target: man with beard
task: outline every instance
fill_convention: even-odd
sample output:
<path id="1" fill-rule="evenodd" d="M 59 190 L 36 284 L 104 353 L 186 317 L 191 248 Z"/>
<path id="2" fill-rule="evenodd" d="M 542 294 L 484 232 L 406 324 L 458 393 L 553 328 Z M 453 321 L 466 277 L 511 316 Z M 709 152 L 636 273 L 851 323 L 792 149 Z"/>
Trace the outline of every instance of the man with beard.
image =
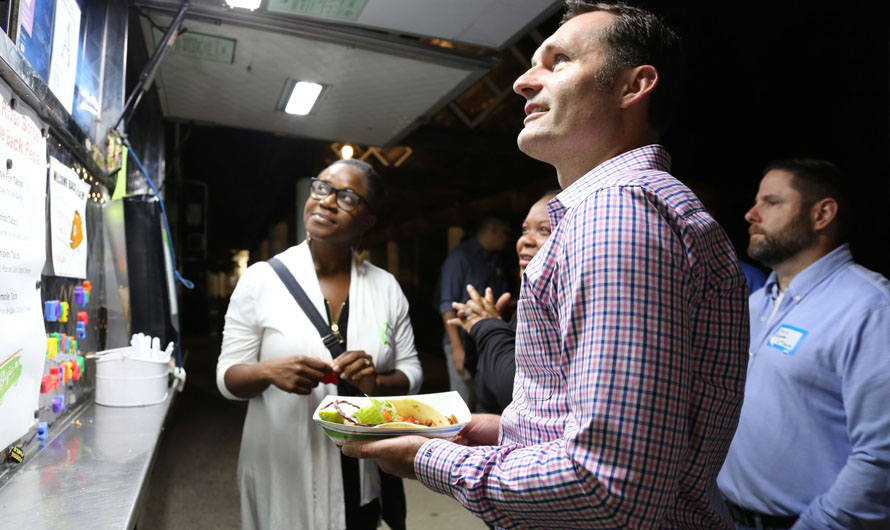
<path id="1" fill-rule="evenodd" d="M 518 305 L 513 400 L 501 415 L 476 415 L 461 433 L 462 444 L 411 436 L 343 446 L 349 456 L 374 459 L 387 471 L 418 479 L 434 491 L 452 496 L 489 525 L 508 528 L 731 528 L 731 521 L 715 481 L 739 417 L 747 359 L 748 321 L 746 284 L 727 236 L 689 189 L 670 174 L 670 156 L 658 140 L 674 104 L 681 53 L 677 35 L 652 13 L 625 5 L 570 1 L 563 24 L 534 52 L 529 69 L 514 82 L 514 90 L 525 98 L 524 126 L 517 139 L 521 151 L 554 166 L 562 190 L 547 206 L 553 233 L 524 270 Z"/>
<path id="2" fill-rule="evenodd" d="M 820 160 L 798 159 L 775 162 L 766 167 L 754 205 L 744 217 L 750 224 L 749 256 L 773 270 L 764 287 L 750 296 L 751 333 L 750 362 L 740 423 L 718 481 L 738 528 L 890 529 L 890 350 L 890 281 L 854 263 L 845 238 L 850 214 L 840 175 L 834 165 Z"/>

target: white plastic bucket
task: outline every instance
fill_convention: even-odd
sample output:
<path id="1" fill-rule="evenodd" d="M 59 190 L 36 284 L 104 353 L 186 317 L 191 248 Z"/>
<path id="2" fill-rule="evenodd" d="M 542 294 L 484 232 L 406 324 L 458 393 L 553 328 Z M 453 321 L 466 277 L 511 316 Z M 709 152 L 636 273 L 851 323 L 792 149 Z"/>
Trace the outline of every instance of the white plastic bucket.
<path id="1" fill-rule="evenodd" d="M 96 387 L 95 400 L 97 404 L 116 407 L 128 407 L 154 405 L 162 402 L 167 398 L 169 365 L 167 361 L 150 360 L 130 357 L 131 347 L 125 347 L 96 353 Z"/>

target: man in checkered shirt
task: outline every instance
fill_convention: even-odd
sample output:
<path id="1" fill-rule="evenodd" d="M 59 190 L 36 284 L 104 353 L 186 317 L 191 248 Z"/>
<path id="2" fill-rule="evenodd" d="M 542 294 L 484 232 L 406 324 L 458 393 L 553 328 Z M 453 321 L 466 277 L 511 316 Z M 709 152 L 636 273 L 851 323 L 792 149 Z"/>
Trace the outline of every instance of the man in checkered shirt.
<path id="1" fill-rule="evenodd" d="M 657 142 L 675 94 L 679 44 L 677 36 L 652 14 L 633 7 L 572 2 L 561 27 L 534 52 L 531 68 L 514 83 L 515 91 L 526 98 L 524 127 L 517 140 L 523 153 L 554 165 L 563 191 L 548 206 L 554 233 L 525 270 L 519 301 L 513 402 L 501 416 L 477 415 L 461 434 L 460 443 L 406 436 L 343 448 L 348 455 L 377 460 L 383 470 L 418 479 L 431 489 L 452 496 L 489 525 L 508 528 L 732 528 L 715 482 L 738 420 L 743 392 L 749 330 L 746 282 L 727 237 L 691 191 L 669 174 L 670 156 Z"/>

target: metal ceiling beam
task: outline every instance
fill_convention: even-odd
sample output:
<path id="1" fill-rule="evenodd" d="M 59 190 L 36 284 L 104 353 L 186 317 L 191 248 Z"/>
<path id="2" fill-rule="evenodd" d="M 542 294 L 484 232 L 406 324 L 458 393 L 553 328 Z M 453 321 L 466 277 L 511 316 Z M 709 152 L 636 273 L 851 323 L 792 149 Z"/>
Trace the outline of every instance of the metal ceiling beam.
<path id="1" fill-rule="evenodd" d="M 175 39 L 178 35 L 184 17 L 189 8 L 189 1 L 183 1 L 172 22 L 141 73 L 135 87 L 126 102 L 122 112 L 112 130 L 122 131 L 118 129 L 122 122 L 125 130 L 130 119 L 133 115 L 143 96 L 149 89 L 159 68 L 167 54 L 172 47 Z"/>
<path id="2" fill-rule="evenodd" d="M 430 63 L 473 70 L 489 70 L 498 64 L 499 60 L 495 56 L 478 55 L 426 44 L 402 37 L 333 22 L 322 22 L 290 15 L 265 12 L 254 12 L 192 4 L 186 17 L 220 25 L 225 23 L 263 31 L 275 32 L 307 39 L 318 40 L 341 45 L 359 47 L 363 49 L 422 61 Z M 144 12 L 152 11 L 172 16 L 178 11 L 179 3 L 151 0 L 136 0 L 132 5 Z"/>

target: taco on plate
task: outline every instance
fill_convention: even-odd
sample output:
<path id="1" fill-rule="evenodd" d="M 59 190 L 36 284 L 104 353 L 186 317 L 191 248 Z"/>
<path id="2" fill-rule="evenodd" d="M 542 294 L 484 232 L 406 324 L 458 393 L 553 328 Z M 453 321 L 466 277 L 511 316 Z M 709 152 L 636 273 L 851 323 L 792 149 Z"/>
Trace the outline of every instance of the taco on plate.
<path id="1" fill-rule="evenodd" d="M 458 423 L 457 418 L 453 415 L 447 417 L 433 407 L 427 404 L 412 398 L 402 398 L 386 400 L 380 400 L 369 397 L 371 404 L 360 408 L 346 400 L 338 400 L 331 403 L 328 409 L 319 412 L 320 419 L 342 423 L 349 423 L 360 426 L 395 429 L 403 428 L 434 427 L 452 425 Z M 341 405 L 346 405 L 358 409 L 347 413 Z"/>

